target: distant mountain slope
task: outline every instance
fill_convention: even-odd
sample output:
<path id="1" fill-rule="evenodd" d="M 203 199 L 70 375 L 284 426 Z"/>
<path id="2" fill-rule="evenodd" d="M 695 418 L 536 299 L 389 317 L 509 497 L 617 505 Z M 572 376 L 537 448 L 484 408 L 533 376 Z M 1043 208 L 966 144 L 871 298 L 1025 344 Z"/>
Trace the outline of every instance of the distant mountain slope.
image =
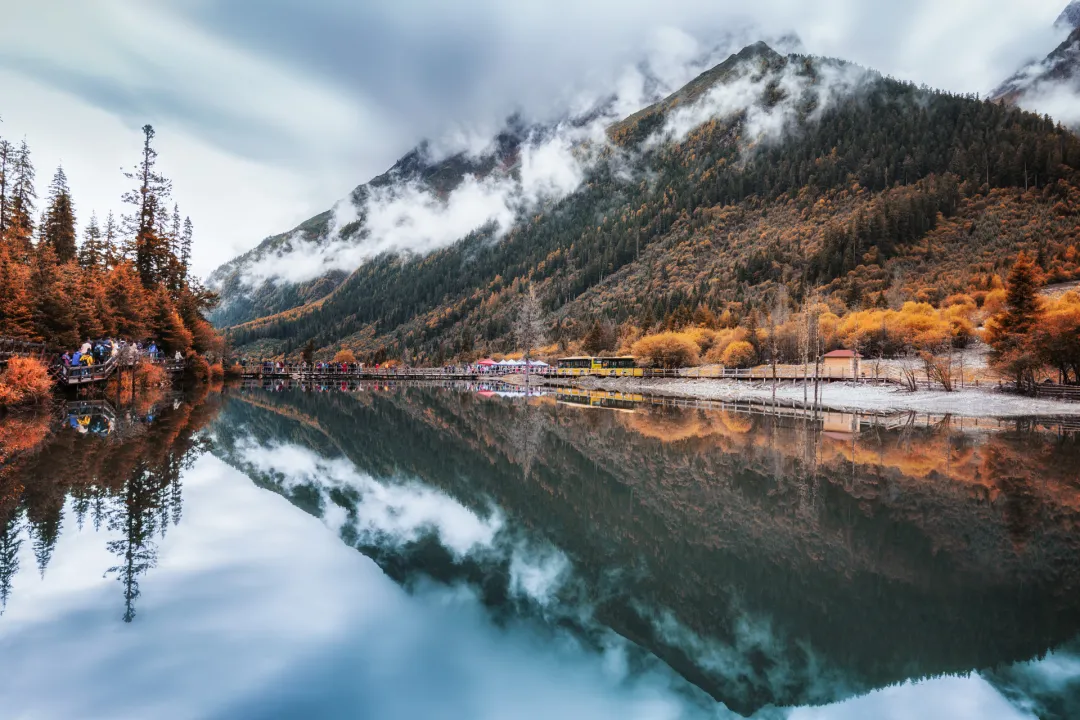
<path id="1" fill-rule="evenodd" d="M 950 292 L 1004 260 L 1005 248 L 1031 247 L 1068 277 L 1075 270 L 1076 171 L 1080 164 L 1080 141 L 1048 120 L 1011 107 L 916 88 L 839 61 L 795 55 L 784 57 L 759 44 L 746 49 L 665 100 L 607 128 L 614 143 L 604 147 L 576 190 L 506 229 L 480 228 L 454 244 L 423 255 L 380 254 L 365 262 L 323 300 L 231 328 L 233 345 L 252 354 L 294 352 L 311 337 L 326 354 L 345 344 L 374 358 L 406 355 L 432 362 L 464 352 L 510 350 L 508 334 L 513 307 L 526 283 L 533 282 L 550 314 L 552 339 L 578 338 L 596 317 L 650 324 L 706 304 L 718 310 L 734 302 L 748 312 L 779 282 L 797 298 L 817 288 L 850 305 L 881 302 L 883 292 L 901 275 L 911 298 Z M 997 212 L 1000 202 L 1003 226 L 989 226 L 982 219 Z"/>
<path id="2" fill-rule="evenodd" d="M 442 198 L 459 187 L 467 176 L 482 178 L 513 165 L 525 128 L 512 120 L 506 131 L 498 136 L 490 152 L 476 159 L 461 153 L 439 161 L 430 161 L 430 148 L 425 144 L 405 155 L 387 172 L 358 187 L 333 209 L 316 215 L 290 231 L 267 238 L 255 248 L 215 270 L 209 278 L 209 284 L 222 295 L 223 301 L 210 317 L 216 326 L 230 326 L 316 301 L 332 292 L 348 275 L 347 271 L 335 266 L 320 268 L 295 281 L 291 281 L 289 261 L 295 259 L 297 250 L 304 248 L 316 254 L 337 244 L 363 241 L 365 203 L 373 193 L 409 185 L 418 186 Z"/>
<path id="3" fill-rule="evenodd" d="M 1061 13 L 1055 22 L 1055 27 L 1061 27 L 1070 29 L 1075 29 L 1080 27 L 1080 0 L 1073 0 Z"/>
<path id="4" fill-rule="evenodd" d="M 1043 60 L 1027 65 L 991 92 L 989 99 L 1013 104 L 1028 105 L 1052 102 L 1060 95 L 1080 106 L 1080 27 L 1076 27 L 1065 40 Z M 1080 112 L 1074 118 L 1071 114 L 1063 119 L 1073 124 L 1080 119 Z M 1075 6 L 1075 12 L 1080 14 L 1080 6 Z"/>

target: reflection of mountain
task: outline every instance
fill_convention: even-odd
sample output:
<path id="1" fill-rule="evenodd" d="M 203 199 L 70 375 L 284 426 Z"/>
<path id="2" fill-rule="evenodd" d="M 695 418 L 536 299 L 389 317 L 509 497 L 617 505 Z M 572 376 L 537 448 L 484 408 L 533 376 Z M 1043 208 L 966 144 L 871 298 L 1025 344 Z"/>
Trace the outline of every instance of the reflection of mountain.
<path id="1" fill-rule="evenodd" d="M 155 540 L 181 517 L 181 471 L 203 448 L 196 434 L 215 416 L 219 404 L 195 396 L 161 409 L 138 406 L 126 409 L 119 422 L 123 429 L 108 437 L 70 427 L 66 421 L 58 430 L 48 415 L 5 418 L 0 423 L 0 613 L 10 597 L 12 580 L 19 569 L 19 550 L 27 535 L 32 544 L 39 571 L 44 575 L 63 527 L 64 507 L 69 501 L 78 526 L 89 520 L 97 528 L 105 525 L 117 536 L 107 544 L 117 563 L 109 569 L 122 583 L 125 602 L 124 621 L 135 618 L 135 602 L 139 595 L 139 579 L 156 563 Z M 89 420 L 90 411 L 81 403 L 78 412 Z"/>
<path id="2" fill-rule="evenodd" d="M 559 592 L 582 592 L 594 619 L 647 648 L 691 681 L 734 709 L 748 713 L 769 704 L 821 703 L 910 678 L 979 669 L 1031 658 L 1075 635 L 1080 627 L 1077 592 L 1078 440 L 1029 432 L 959 433 L 947 427 L 909 428 L 827 438 L 799 420 L 667 410 L 631 415 L 553 405 L 487 401 L 454 392 L 409 388 L 390 393 L 249 395 L 229 403 L 218 431 L 220 453 L 243 466 L 242 444 L 253 434 L 258 447 L 293 442 L 329 457 L 346 456 L 360 472 L 387 479 L 416 478 L 483 514 L 493 501 L 514 526 L 556 545 L 572 562 L 576 580 Z M 430 539 L 389 549 L 367 545 L 361 548 L 402 582 L 421 575 L 474 582 L 492 606 L 506 610 L 508 569 L 462 561 Z M 349 514 L 359 501 L 310 479 L 297 486 L 258 472 L 255 479 L 317 515 L 336 502 Z"/>

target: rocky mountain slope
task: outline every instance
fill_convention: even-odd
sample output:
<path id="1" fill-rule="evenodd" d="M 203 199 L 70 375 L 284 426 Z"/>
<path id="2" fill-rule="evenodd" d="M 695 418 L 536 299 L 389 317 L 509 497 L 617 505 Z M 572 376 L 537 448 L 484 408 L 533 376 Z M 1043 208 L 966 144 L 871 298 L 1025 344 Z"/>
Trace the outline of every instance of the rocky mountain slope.
<path id="1" fill-rule="evenodd" d="M 668 97 L 622 119 L 612 119 L 610 106 L 551 128 L 524 128 L 504 134 L 488 153 L 424 163 L 420 154 L 354 192 L 351 207 L 340 207 L 264 244 L 214 275 L 225 301 L 215 317 L 241 351 L 257 355 L 295 352 L 312 337 L 325 354 L 346 345 L 373 359 L 404 354 L 431 362 L 468 352 L 510 349 L 509 321 L 524 287 L 533 284 L 549 314 L 552 340 L 580 337 L 595 317 L 648 325 L 703 305 L 751 309 L 782 283 L 796 300 L 817 289 L 850 306 L 881 303 L 885 290 L 899 281 L 910 298 L 931 299 L 965 288 L 973 276 L 995 272 L 1018 248 L 1030 248 L 1067 280 L 1077 273 L 1080 141 L 1050 120 L 1011 107 L 914 87 L 835 59 L 779 54 L 761 42 L 735 54 Z M 332 269 L 293 284 L 281 278 L 313 256 Z"/>
<path id="2" fill-rule="evenodd" d="M 992 91 L 989 96 L 992 101 L 1009 103 L 1051 114 L 1072 127 L 1080 127 L 1080 1 L 1074 0 L 1062 12 L 1055 22 L 1055 29 L 1069 33 L 1065 40 L 1042 60 L 1030 62 Z"/>

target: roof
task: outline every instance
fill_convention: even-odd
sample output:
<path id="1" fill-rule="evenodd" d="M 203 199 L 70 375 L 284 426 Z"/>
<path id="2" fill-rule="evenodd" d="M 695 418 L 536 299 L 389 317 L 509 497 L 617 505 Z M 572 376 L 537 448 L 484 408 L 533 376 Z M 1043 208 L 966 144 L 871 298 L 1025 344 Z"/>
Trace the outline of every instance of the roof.
<path id="1" fill-rule="evenodd" d="M 856 357 L 861 358 L 861 355 L 852 350 L 834 350 L 824 355 L 824 358 L 851 358 Z"/>

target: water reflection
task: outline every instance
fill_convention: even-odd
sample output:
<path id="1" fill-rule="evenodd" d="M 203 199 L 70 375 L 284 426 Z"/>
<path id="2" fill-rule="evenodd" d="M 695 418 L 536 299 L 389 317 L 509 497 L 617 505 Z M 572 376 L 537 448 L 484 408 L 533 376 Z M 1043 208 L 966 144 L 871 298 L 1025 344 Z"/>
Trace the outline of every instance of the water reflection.
<path id="1" fill-rule="evenodd" d="M 1 591 L 13 610 L 0 619 L 0 703 L 46 717 L 732 717 L 1080 717 L 1080 606 L 1077 600 L 1080 441 L 1069 428 L 1050 422 L 833 414 L 808 418 L 789 409 L 675 406 L 640 397 L 566 392 L 536 396 L 500 386 L 438 388 L 378 384 L 317 393 L 244 387 L 221 408 L 200 398 L 110 418 L 105 436 L 78 421 L 95 408 L 70 408 L 61 427 L 24 418 L 0 422 Z M 108 705 L 89 689 L 120 675 L 144 691 Z M 123 640 L 111 635 L 102 608 L 131 623 Z M 101 663 L 67 661 L 77 648 L 96 647 Z M 74 704 L 46 695 L 61 679 Z M 108 572 L 108 594 L 93 580 Z M 150 656 L 159 673 L 139 670 Z"/>
<path id="2" fill-rule="evenodd" d="M 181 473 L 203 449 L 196 433 L 211 420 L 217 407 L 201 398 L 185 400 L 157 396 L 118 411 L 108 400 L 86 400 L 67 403 L 58 410 L 63 419 L 58 427 L 53 413 L 38 413 L 5 418 L 0 424 L 0 613 L 5 609 L 12 592 L 12 581 L 20 567 L 20 548 L 29 540 L 39 575 L 45 576 L 63 526 L 66 504 L 78 528 L 90 522 L 96 530 L 105 527 L 117 536 L 106 543 L 116 562 L 105 571 L 119 580 L 123 588 L 124 622 L 135 618 L 140 579 L 156 562 L 155 539 L 181 520 L 182 508 Z"/>
<path id="3" fill-rule="evenodd" d="M 479 583 L 493 611 L 522 613 L 514 589 L 538 587 L 533 600 L 549 614 L 557 607 L 584 637 L 603 627 L 647 650 L 714 698 L 747 715 L 769 705 L 822 704 L 909 679 L 971 671 L 1039 656 L 1080 631 L 1077 601 L 1077 439 L 1057 425 L 1051 433 L 1031 422 L 991 423 L 914 417 L 871 419 L 839 414 L 810 421 L 785 414 L 642 407 L 631 398 L 605 398 L 623 412 L 580 410 L 564 394 L 515 402 L 490 397 L 490 389 L 473 394 L 381 386 L 349 394 L 249 393 L 228 409 L 248 445 L 224 455 L 258 480 L 328 522 L 404 584 L 416 577 Z M 562 552 L 563 561 L 537 565 L 513 549 L 462 556 L 445 550 L 448 540 L 436 525 L 430 538 L 372 542 L 349 513 L 367 503 L 364 489 L 350 498 L 346 479 L 325 470 L 272 475 L 249 458 L 300 446 L 385 482 L 416 482 L 438 489 L 484 519 L 497 507 L 500 526 L 540 538 Z M 521 540 L 511 536 L 503 545 L 519 547 Z"/>

